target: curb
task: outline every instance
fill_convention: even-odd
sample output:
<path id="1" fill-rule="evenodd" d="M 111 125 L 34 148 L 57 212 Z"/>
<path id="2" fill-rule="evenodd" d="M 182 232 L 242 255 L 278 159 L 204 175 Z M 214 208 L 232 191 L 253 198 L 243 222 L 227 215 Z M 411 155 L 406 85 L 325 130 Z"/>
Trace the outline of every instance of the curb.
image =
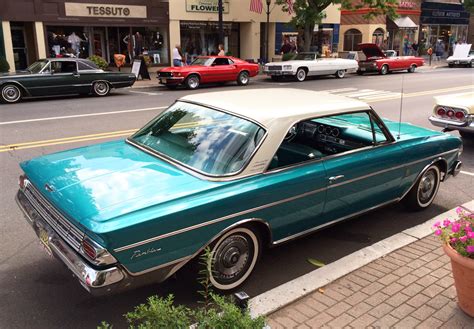
<path id="1" fill-rule="evenodd" d="M 437 221 L 441 221 L 447 217 L 456 217 L 456 207 L 437 216 L 423 223 L 403 231 L 369 246 L 355 252 L 327 265 L 281 285 L 252 298 L 249 302 L 250 316 L 255 317 L 272 313 L 330 283 L 377 259 L 405 246 L 432 234 L 432 226 Z M 460 206 L 466 209 L 474 210 L 474 201 L 470 201 Z"/>

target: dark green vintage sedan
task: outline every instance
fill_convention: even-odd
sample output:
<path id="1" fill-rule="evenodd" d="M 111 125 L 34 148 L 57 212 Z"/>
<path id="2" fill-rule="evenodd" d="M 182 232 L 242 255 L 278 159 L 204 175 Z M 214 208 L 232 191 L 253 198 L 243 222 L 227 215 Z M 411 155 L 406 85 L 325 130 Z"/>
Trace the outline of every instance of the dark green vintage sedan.
<path id="1" fill-rule="evenodd" d="M 0 101 L 7 103 L 14 103 L 19 102 L 22 98 L 35 97 L 67 95 L 80 94 L 87 95 L 92 94 L 98 96 L 107 96 L 112 88 L 119 88 L 132 86 L 136 79 L 135 75 L 131 73 L 107 72 L 100 69 L 92 62 L 84 59 L 68 58 L 53 58 L 40 60 L 29 66 L 25 71 L 4 75 L 0 75 Z"/>

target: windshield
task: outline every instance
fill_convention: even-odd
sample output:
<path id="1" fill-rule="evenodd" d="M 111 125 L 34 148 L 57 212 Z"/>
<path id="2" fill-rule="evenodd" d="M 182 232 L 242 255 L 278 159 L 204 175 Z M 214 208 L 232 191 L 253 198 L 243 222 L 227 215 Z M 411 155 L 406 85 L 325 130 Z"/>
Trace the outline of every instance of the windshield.
<path id="1" fill-rule="evenodd" d="M 293 60 L 314 60 L 315 58 L 315 53 L 300 53 L 293 58 Z"/>
<path id="2" fill-rule="evenodd" d="M 39 61 L 35 62 L 28 67 L 27 70 L 32 73 L 39 73 L 44 67 L 48 65 L 49 62 L 46 60 L 41 60 L 43 61 Z"/>
<path id="3" fill-rule="evenodd" d="M 212 58 L 204 57 L 198 57 L 190 64 L 192 65 L 209 66 L 210 66 L 213 60 Z"/>
<path id="4" fill-rule="evenodd" d="M 132 136 L 131 140 L 169 158 L 200 172 L 213 176 L 221 176 L 236 173 L 246 165 L 265 133 L 264 129 L 256 124 L 244 119 L 199 105 L 182 102 L 177 102 Z"/>

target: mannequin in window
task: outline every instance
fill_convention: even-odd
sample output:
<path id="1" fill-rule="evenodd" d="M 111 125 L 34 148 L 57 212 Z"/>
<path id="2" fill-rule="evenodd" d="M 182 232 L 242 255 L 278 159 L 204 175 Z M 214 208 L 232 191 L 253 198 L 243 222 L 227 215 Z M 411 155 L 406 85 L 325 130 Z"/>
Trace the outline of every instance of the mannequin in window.
<path id="1" fill-rule="evenodd" d="M 80 52 L 80 45 L 83 40 L 77 35 L 76 36 L 75 32 L 73 32 L 68 36 L 67 40 L 68 42 L 71 46 L 72 52 L 77 58 Z"/>
<path id="2" fill-rule="evenodd" d="M 134 35 L 134 53 L 136 57 L 142 53 L 143 42 L 143 38 L 141 34 L 137 31 Z"/>
<path id="3" fill-rule="evenodd" d="M 130 62 L 132 62 L 135 56 L 135 36 L 130 34 L 127 34 L 123 40 L 124 43 L 127 44 L 128 55 L 130 60 Z"/>

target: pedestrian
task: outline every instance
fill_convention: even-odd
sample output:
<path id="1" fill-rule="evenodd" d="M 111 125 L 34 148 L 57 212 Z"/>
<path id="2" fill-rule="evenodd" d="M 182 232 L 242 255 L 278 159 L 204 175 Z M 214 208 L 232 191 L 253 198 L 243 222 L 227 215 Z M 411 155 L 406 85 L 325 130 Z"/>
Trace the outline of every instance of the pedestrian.
<path id="1" fill-rule="evenodd" d="M 412 50 L 414 56 L 418 56 L 418 45 L 416 41 L 414 41 L 411 46 Z"/>
<path id="2" fill-rule="evenodd" d="M 435 46 L 435 52 L 437 60 L 438 61 L 440 61 L 442 58 L 444 54 L 444 43 L 443 45 L 442 40 L 438 40 Z"/>
<path id="3" fill-rule="evenodd" d="M 291 52 L 292 48 L 290 44 L 289 39 L 286 37 L 285 36 L 284 42 L 280 49 L 280 54 L 283 55 Z"/>
<path id="4" fill-rule="evenodd" d="M 184 57 L 182 53 L 181 48 L 179 44 L 176 44 L 174 49 L 173 50 L 173 66 L 183 66 L 184 61 Z"/>
<path id="5" fill-rule="evenodd" d="M 220 56 L 225 56 L 225 52 L 223 44 L 219 44 L 218 47 L 219 51 L 217 55 Z"/>

